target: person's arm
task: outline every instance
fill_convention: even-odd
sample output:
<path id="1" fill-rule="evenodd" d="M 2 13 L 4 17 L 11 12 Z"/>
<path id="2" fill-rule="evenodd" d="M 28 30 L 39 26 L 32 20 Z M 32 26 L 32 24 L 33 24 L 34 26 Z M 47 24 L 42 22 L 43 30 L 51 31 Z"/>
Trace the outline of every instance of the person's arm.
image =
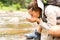
<path id="1" fill-rule="evenodd" d="M 43 29 L 49 30 L 51 28 L 46 24 L 48 23 L 46 23 L 41 20 L 39 24 Z"/>
<path id="2" fill-rule="evenodd" d="M 51 27 L 56 25 L 56 14 L 54 13 L 48 13 L 50 12 L 46 13 L 45 11 L 45 15 L 47 16 L 47 23 L 46 23 L 42 21 L 40 23 L 41 26 L 46 27 L 46 29 L 52 28 Z"/>
<path id="3" fill-rule="evenodd" d="M 44 8 L 44 3 L 43 5 L 42 0 L 37 0 L 38 7 L 42 9 L 42 16 L 43 18 Z M 44 29 L 49 29 L 46 23 L 45 23 L 41 20 L 40 22 L 39 20 L 37 21 L 41 24 L 38 25 L 41 25 Z M 45 25 L 45 26 L 44 27 L 44 25 Z M 46 27 L 47 27 L 48 28 L 46 28 Z"/>
<path id="4" fill-rule="evenodd" d="M 46 17 L 47 15 L 47 21 L 49 22 L 46 23 L 42 21 L 40 22 L 41 24 L 39 25 L 43 26 L 46 25 L 44 26 L 48 28 L 48 26 L 51 26 L 56 25 L 56 17 L 55 13 L 50 13 L 48 14 L 47 12 Z M 43 18 L 44 7 L 44 3 L 43 5 L 42 0 L 37 0 L 38 7 L 42 9 L 42 16 Z"/>

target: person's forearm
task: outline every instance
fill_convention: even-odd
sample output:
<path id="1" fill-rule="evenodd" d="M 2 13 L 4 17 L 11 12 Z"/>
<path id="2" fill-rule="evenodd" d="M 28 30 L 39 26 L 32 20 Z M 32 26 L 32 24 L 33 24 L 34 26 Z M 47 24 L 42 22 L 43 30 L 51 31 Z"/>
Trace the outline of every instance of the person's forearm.
<path id="1" fill-rule="evenodd" d="M 47 30 L 51 29 L 50 28 L 47 24 L 48 23 L 46 23 L 41 20 L 39 24 L 41 27 Z"/>

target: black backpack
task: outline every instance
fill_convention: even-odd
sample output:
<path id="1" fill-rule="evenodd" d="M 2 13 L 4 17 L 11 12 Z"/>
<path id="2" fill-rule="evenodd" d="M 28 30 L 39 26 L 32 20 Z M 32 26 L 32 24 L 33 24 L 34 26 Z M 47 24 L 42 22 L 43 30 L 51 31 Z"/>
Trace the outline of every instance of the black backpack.
<path id="1" fill-rule="evenodd" d="M 47 4 L 48 5 L 53 5 L 60 6 L 60 0 L 42 0 L 45 5 Z"/>

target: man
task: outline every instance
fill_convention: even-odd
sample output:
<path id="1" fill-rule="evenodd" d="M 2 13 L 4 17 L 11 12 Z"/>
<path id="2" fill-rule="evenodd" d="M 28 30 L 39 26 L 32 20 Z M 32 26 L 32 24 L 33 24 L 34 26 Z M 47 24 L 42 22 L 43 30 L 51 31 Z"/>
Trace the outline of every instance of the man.
<path id="1" fill-rule="evenodd" d="M 35 17 L 36 18 L 40 18 L 42 16 L 40 16 L 42 11 L 41 8 L 38 7 L 37 2 L 35 2 L 35 0 L 31 2 L 30 2 L 28 6 L 27 7 L 28 12 L 31 16 L 31 19 Z M 41 30 L 42 30 L 40 26 L 38 26 L 39 23 L 36 24 L 38 25 L 35 24 L 36 27 L 34 32 L 29 34 L 27 34 L 24 36 L 28 39 L 31 39 L 40 40 L 41 36 Z M 28 19 L 27 20 L 28 22 Z"/>
<path id="2" fill-rule="evenodd" d="M 45 14 L 47 18 L 45 19 L 47 19 L 47 23 L 42 21 L 43 20 L 35 19 L 29 19 L 30 22 L 38 22 L 39 23 L 40 21 L 40 24 L 38 24 L 48 31 L 48 39 L 47 40 L 60 40 L 60 31 L 59 33 L 60 29 L 60 26 L 59 28 L 60 22 L 57 21 L 60 19 L 60 0 L 46 0 L 47 5 L 46 3 L 45 6 L 46 4 L 45 9 Z M 42 13 L 44 12 L 44 7 L 43 0 L 37 0 L 38 6 L 41 8 L 43 12 Z M 43 18 L 43 13 L 42 16 Z M 32 21 L 33 20 L 35 21 Z M 54 29 L 55 28 L 57 29 Z M 58 36 L 58 37 L 57 38 L 57 36 Z M 50 38 L 51 39 L 49 39 L 49 38 Z"/>

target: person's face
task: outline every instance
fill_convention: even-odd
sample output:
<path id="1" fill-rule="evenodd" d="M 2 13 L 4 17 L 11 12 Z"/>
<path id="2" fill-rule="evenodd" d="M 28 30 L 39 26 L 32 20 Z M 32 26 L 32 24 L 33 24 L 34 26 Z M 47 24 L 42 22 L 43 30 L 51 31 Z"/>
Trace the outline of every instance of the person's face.
<path id="1" fill-rule="evenodd" d="M 29 9 L 28 12 L 32 17 L 34 17 L 38 18 L 40 16 L 40 12 L 39 11 L 35 11 L 31 9 Z"/>

